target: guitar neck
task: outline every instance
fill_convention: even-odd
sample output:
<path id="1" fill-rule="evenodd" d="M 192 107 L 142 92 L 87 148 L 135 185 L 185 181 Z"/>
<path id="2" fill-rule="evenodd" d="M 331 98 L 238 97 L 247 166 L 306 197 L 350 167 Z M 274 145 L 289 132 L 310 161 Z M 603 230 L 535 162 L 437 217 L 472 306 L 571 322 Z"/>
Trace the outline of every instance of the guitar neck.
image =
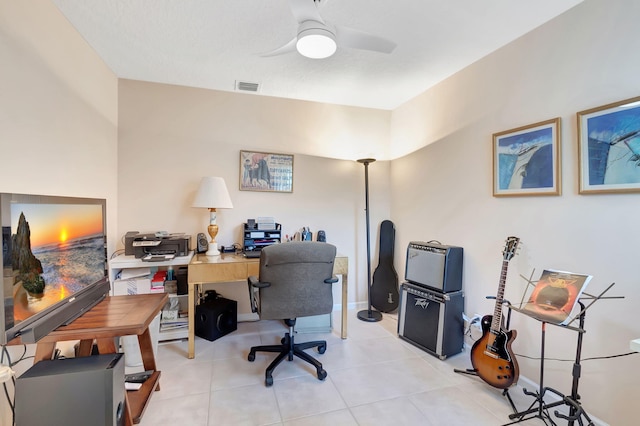
<path id="1" fill-rule="evenodd" d="M 498 291 L 497 293 L 496 300 L 492 322 L 491 327 L 491 332 L 498 332 L 502 329 L 501 324 L 502 309 L 504 297 L 504 292 L 507 273 L 508 265 L 508 260 L 503 260 Z"/>

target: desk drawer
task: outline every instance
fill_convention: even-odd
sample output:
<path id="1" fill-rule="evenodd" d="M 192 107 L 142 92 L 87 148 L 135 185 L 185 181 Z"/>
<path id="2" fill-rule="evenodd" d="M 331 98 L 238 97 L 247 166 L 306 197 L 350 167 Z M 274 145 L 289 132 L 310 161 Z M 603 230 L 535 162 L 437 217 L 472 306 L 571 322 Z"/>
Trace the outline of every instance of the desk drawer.
<path id="1" fill-rule="evenodd" d="M 212 283 L 219 282 L 242 281 L 246 280 L 250 270 L 253 268 L 253 264 L 243 263 L 230 263 L 228 264 L 190 264 L 188 271 L 188 281 L 192 283 Z M 257 266 L 256 268 L 256 276 L 257 274 Z"/>

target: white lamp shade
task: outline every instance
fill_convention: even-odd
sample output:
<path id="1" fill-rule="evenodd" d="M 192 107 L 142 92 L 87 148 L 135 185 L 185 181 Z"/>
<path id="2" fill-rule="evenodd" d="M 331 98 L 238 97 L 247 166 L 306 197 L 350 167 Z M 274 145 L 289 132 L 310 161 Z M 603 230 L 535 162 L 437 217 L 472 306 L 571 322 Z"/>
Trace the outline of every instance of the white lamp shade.
<path id="1" fill-rule="evenodd" d="M 233 208 L 233 206 L 224 179 L 220 177 L 204 177 L 201 181 L 193 203 L 191 207 L 210 208 Z"/>

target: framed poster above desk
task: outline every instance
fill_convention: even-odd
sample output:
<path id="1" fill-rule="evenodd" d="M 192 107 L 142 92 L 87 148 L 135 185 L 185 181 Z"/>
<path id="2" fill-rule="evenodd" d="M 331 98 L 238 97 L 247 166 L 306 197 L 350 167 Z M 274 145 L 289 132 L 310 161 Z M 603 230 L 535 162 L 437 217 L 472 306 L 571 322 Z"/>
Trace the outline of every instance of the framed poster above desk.
<path id="1" fill-rule="evenodd" d="M 259 258 L 247 258 L 240 254 L 223 253 L 219 256 L 207 256 L 203 254 L 197 254 L 191 260 L 188 267 L 188 304 L 189 308 L 188 321 L 188 358 L 193 359 L 195 355 L 195 311 L 196 293 L 200 285 L 210 283 L 219 283 L 241 281 L 245 284 L 248 276 L 259 276 Z M 341 338 L 345 340 L 347 336 L 348 282 L 348 257 L 338 254 L 335 259 L 333 274 L 342 276 L 342 283 Z"/>

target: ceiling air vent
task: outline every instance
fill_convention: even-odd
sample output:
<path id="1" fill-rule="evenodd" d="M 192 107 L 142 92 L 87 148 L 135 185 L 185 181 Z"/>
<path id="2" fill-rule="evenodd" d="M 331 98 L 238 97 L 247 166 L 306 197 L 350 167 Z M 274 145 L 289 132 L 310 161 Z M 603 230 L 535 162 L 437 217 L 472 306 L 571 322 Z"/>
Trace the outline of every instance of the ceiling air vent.
<path id="1" fill-rule="evenodd" d="M 235 83 L 235 87 L 237 91 L 256 92 L 258 92 L 259 87 L 258 83 L 247 82 L 243 81 L 236 81 Z"/>

